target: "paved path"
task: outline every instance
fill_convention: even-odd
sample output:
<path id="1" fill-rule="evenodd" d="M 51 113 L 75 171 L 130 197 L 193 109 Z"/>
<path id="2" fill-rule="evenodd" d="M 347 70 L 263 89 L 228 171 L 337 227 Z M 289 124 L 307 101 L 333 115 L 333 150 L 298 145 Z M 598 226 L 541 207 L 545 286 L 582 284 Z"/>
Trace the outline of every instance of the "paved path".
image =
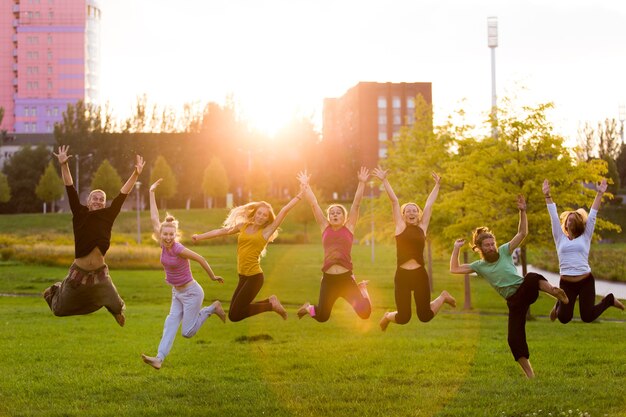
<path id="1" fill-rule="evenodd" d="M 596 295 L 604 296 L 609 293 L 613 293 L 615 297 L 623 300 L 626 299 L 626 283 L 622 283 L 609 281 L 596 280 L 595 281 Z M 535 272 L 542 275 L 554 286 L 559 286 L 559 274 L 543 270 L 536 268 L 531 265 L 528 265 L 528 272 Z M 518 266 L 518 269 L 521 275 L 521 266 Z"/>

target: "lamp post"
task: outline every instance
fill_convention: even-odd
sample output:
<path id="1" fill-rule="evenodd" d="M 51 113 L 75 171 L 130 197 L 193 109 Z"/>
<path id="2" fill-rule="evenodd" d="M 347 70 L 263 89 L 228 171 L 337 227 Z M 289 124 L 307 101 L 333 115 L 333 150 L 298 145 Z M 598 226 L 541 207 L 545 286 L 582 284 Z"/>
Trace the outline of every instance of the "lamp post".
<path id="1" fill-rule="evenodd" d="M 496 77 L 495 50 L 498 45 L 498 26 L 497 17 L 492 17 L 487 18 L 488 28 L 488 46 L 491 50 L 491 73 L 492 95 L 491 113 L 492 115 L 492 137 L 496 138 L 497 134 L 496 124 L 497 120 L 496 108 L 497 104 L 496 95 Z"/>
<path id="2" fill-rule="evenodd" d="M 141 183 L 142 182 L 138 181 L 135 183 L 136 193 L 136 201 L 137 223 L 137 243 L 141 245 L 141 235 L 140 214 L 140 189 Z"/>
<path id="3" fill-rule="evenodd" d="M 75 156 L 75 162 L 76 182 L 76 189 L 79 196 L 80 198 L 80 186 L 79 167 L 79 163 L 80 157 L 77 153 Z M 93 155 L 94 154 L 90 153 L 84 157 L 85 160 L 93 156 Z"/>
<path id="4" fill-rule="evenodd" d="M 626 120 L 626 105 L 622 103 L 622 104 L 619 105 L 619 112 L 620 128 L 620 132 L 622 143 L 622 145 L 625 145 L 624 138 L 624 124 Z"/>

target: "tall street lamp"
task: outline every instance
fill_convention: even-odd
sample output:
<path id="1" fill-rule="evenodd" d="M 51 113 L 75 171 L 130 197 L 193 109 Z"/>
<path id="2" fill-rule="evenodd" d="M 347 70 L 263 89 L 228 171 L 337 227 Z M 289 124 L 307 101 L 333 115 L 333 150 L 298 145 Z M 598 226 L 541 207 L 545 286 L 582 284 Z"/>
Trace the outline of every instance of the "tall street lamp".
<path id="1" fill-rule="evenodd" d="M 141 183 L 142 182 L 138 181 L 135 183 L 136 193 L 136 201 L 137 223 L 137 243 L 141 245 L 141 235 L 140 214 L 140 189 Z"/>
<path id="2" fill-rule="evenodd" d="M 80 157 L 77 153 L 75 156 L 75 162 L 76 182 L 76 189 L 79 196 L 80 198 L 80 186 L 79 167 L 79 163 Z M 84 161 L 85 160 L 93 156 L 93 155 L 94 154 L 90 153 L 84 157 Z"/>
<path id="3" fill-rule="evenodd" d="M 488 17 L 487 21 L 488 25 L 488 46 L 491 50 L 491 73 L 492 95 L 492 107 L 491 111 L 492 115 L 492 136 L 497 137 L 496 123 L 497 119 L 496 108 L 497 104 L 496 95 L 496 77 L 495 50 L 498 45 L 498 26 L 497 17 Z"/>
<path id="4" fill-rule="evenodd" d="M 375 263 L 375 239 L 374 234 L 375 230 L 374 201 L 374 192 L 373 194 L 374 186 L 374 181 L 370 181 L 369 185 L 370 187 L 370 194 L 371 216 L 371 236 L 370 240 L 371 248 L 371 263 Z"/>

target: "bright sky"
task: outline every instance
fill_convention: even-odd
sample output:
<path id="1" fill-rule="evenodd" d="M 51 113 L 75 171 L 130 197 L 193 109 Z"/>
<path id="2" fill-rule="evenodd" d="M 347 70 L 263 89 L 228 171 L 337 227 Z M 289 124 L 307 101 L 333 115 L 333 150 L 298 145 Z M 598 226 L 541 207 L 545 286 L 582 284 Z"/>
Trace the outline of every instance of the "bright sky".
<path id="1" fill-rule="evenodd" d="M 498 17 L 499 46 L 496 50 L 497 96 L 517 95 L 525 105 L 553 101 L 557 107 L 550 117 L 561 134 L 575 136 L 579 123 L 619 117 L 619 105 L 626 103 L 626 1 L 620 0 L 312 0 L 100 0 L 102 11 L 102 98 L 109 101 L 118 116 L 128 116 L 138 95 L 146 93 L 150 102 L 181 108 L 184 102 L 223 102 L 231 93 L 248 118 L 260 128 L 271 133 L 294 114 L 312 115 L 320 124 L 324 97 L 339 97 L 359 81 L 396 82 L 432 82 L 435 116 L 438 123 L 461 106 L 469 112 L 470 122 L 478 124 L 491 105 L 491 57 L 487 42 L 487 17 Z"/>

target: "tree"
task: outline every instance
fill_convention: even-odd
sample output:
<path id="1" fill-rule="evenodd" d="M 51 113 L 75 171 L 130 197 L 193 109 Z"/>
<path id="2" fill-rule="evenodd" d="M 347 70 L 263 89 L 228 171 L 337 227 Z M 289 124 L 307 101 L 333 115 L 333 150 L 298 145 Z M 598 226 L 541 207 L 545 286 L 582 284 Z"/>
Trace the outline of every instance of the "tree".
<path id="1" fill-rule="evenodd" d="M 156 160 L 152 168 L 150 176 L 150 184 L 154 183 L 158 178 L 163 178 L 163 180 L 156 191 L 156 196 L 161 199 L 161 207 L 165 208 L 165 205 L 163 201 L 172 197 L 176 194 L 177 188 L 177 180 L 171 168 L 163 156 L 159 155 Z"/>
<path id="2" fill-rule="evenodd" d="M 0 203 L 5 203 L 9 201 L 11 197 L 11 192 L 8 181 L 7 176 L 0 172 Z"/>
<path id="3" fill-rule="evenodd" d="M 209 208 L 212 208 L 217 199 L 225 196 L 229 188 L 229 183 L 225 168 L 220 159 L 213 157 L 204 172 L 202 184 L 202 189 L 206 200 L 207 196 L 210 199 Z"/>
<path id="4" fill-rule="evenodd" d="M 26 146 L 17 152 L 8 160 L 4 166 L 3 171 L 6 175 L 11 192 L 11 199 L 9 202 L 0 204 L 0 212 L 7 213 L 28 213 L 39 212 L 42 201 L 38 199 L 35 193 L 36 186 L 47 165 L 50 160 L 50 152 L 44 145 L 40 145 L 35 148 Z"/>
<path id="5" fill-rule="evenodd" d="M 105 159 L 98 168 L 94 174 L 92 179 L 91 186 L 92 189 L 99 189 L 103 190 L 107 196 L 115 197 L 118 194 L 123 184 L 120 176 L 107 159 Z"/>
<path id="6" fill-rule="evenodd" d="M 55 201 L 61 198 L 64 192 L 64 184 L 57 172 L 54 164 L 51 160 L 45 171 L 41 177 L 35 191 L 38 198 L 45 202 L 51 202 L 51 211 L 55 212 Z"/>

